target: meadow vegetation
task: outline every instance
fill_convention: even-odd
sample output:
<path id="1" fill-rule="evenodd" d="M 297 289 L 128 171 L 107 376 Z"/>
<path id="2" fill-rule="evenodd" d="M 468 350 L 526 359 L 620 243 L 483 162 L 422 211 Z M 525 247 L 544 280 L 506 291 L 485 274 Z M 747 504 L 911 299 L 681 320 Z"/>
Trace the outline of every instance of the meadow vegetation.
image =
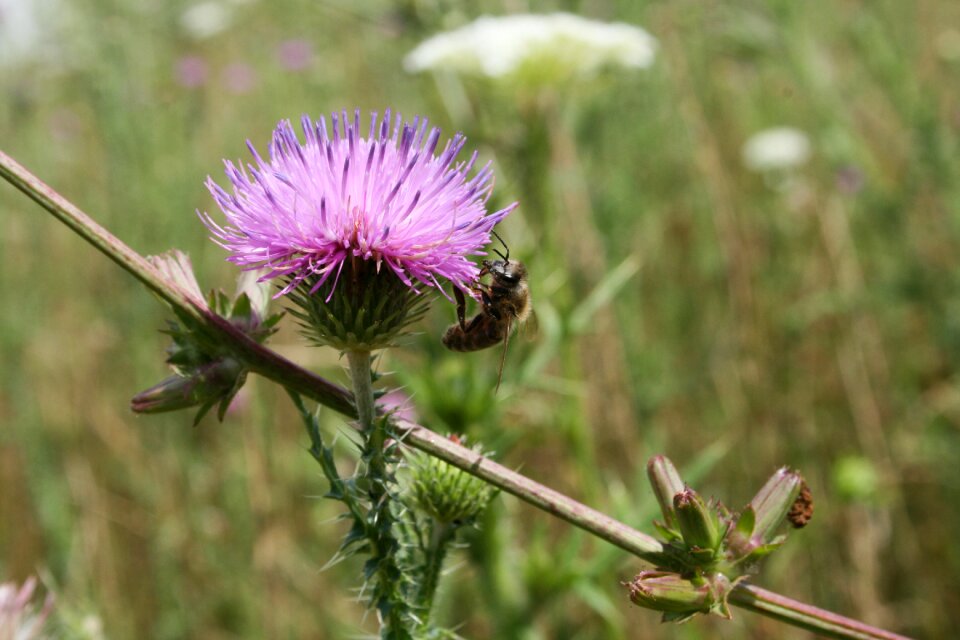
<path id="1" fill-rule="evenodd" d="M 658 452 L 669 456 L 700 491 L 740 508 L 780 464 L 802 470 L 816 501 L 815 519 L 765 565 L 755 582 L 779 593 L 910 635 L 945 638 L 960 635 L 960 552 L 951 532 L 960 525 L 960 100 L 960 4 L 945 0 L 821 0 L 528 3 L 453 0 L 224 2 L 220 29 L 205 33 L 184 19 L 185 2 L 67 0 L 44 4 L 38 47 L 0 61 L 0 147 L 144 255 L 177 247 L 191 254 L 201 285 L 232 290 L 236 273 L 194 212 L 216 210 L 203 182 L 208 174 L 223 185 L 222 158 L 247 158 L 246 138 L 262 149 L 278 120 L 353 108 L 424 115 L 450 135 L 459 130 L 497 169 L 494 209 L 519 199 L 520 207 L 500 228 L 512 255 L 527 263 L 539 326 L 535 336 L 512 339 L 500 392 L 494 395 L 500 353 L 456 354 L 443 349 L 439 337 L 455 316 L 453 304 L 438 296 L 414 337 L 379 363 L 385 382 L 409 393 L 421 423 L 437 431 L 465 434 L 510 467 L 648 532 L 659 508 L 645 481 L 645 461 Z M 6 184 L 0 190 L 0 582 L 39 573 L 57 594 L 64 634 L 97 636 L 75 621 L 96 615 L 108 638 L 345 638 L 377 628 L 357 599 L 359 563 L 328 564 L 344 534 L 295 412 L 282 390 L 252 376 L 221 425 L 211 415 L 195 428 L 187 414 L 134 417 L 128 399 L 164 376 L 165 310 L 146 290 Z M 682 626 L 661 625 L 656 614 L 631 606 L 620 583 L 640 569 L 637 560 L 508 497 L 499 498 L 450 563 L 438 605 L 441 618 L 469 638 L 804 638 L 810 635 L 740 610 L 732 622 L 704 618 Z M 426 37 L 479 16 L 519 10 L 560 10 L 642 26 L 659 41 L 655 62 L 647 69 L 612 69 L 562 85 L 404 71 L 403 57 Z M 757 132 L 784 125 L 804 133 L 810 157 L 793 166 L 761 168 L 744 164 L 743 145 Z M 326 377 L 347 383 L 337 352 L 309 346 L 288 321 L 270 346 Z M 325 412 L 327 434 L 343 431 L 342 417 Z M 340 446 L 338 459 L 349 473 L 351 447 Z"/>

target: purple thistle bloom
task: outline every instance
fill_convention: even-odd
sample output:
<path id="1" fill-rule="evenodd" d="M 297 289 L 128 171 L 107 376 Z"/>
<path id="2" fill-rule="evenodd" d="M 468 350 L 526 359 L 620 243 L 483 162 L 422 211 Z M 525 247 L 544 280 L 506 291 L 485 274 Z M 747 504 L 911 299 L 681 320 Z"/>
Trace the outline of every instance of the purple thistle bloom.
<path id="1" fill-rule="evenodd" d="M 234 187 L 232 195 L 208 178 L 206 185 L 229 222 L 221 228 L 208 214 L 199 214 L 217 242 L 233 255 L 227 259 L 247 269 L 266 267 L 271 271 L 262 278 L 287 277 L 291 279 L 278 295 L 286 294 L 308 278 L 313 294 L 332 276 L 331 296 L 345 264 L 357 259 L 374 263 L 378 273 L 384 263 L 406 286 L 415 289 L 419 283 L 441 289 L 441 278 L 464 290 L 478 277 L 478 268 L 467 256 L 480 255 L 495 225 L 516 207 L 516 203 L 489 215 L 485 205 L 494 184 L 489 163 L 468 178 L 478 156 L 475 151 L 467 162 L 455 162 L 466 141 L 463 135 L 457 134 L 435 155 L 441 132 L 419 117 L 406 124 L 398 114 L 392 125 L 389 109 L 381 120 L 373 112 L 366 139 L 360 135 L 360 111 L 349 122 L 346 111 L 333 115 L 330 133 L 324 118 L 314 124 L 307 115 L 301 119 L 306 142 L 300 143 L 290 121 L 279 122 L 269 148 L 269 161 L 263 159 L 248 140 L 255 163 L 243 167 L 225 160 L 226 173 Z"/>

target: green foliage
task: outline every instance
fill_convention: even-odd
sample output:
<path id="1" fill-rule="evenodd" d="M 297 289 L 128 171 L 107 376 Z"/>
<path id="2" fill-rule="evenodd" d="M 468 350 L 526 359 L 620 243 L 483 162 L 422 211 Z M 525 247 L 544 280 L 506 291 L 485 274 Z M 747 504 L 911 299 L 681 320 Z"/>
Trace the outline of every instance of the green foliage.
<path id="1" fill-rule="evenodd" d="M 499 353 L 446 354 L 438 338 L 455 313 L 438 298 L 407 349 L 393 351 L 383 366 L 400 371 L 423 421 L 436 430 L 471 434 L 506 464 L 638 527 L 652 518 L 658 505 L 645 486 L 642 461 L 664 451 L 699 488 L 743 503 L 778 465 L 802 468 L 818 502 L 818 519 L 763 566 L 762 585 L 829 609 L 861 615 L 919 637 L 957 637 L 960 558 L 951 537 L 960 525 L 960 401 L 960 262 L 957 57 L 950 53 L 958 18 L 955 2 L 636 2 L 560 3 L 549 6 L 640 24 L 662 41 L 656 64 L 647 72 L 610 72 L 545 95 L 446 76 L 411 77 L 401 69 L 401 56 L 425 36 L 481 12 L 502 13 L 503 2 L 316 3 L 303 0 L 235 4 L 229 29 L 208 40 L 192 40 L 182 29 L 178 3 L 65 0 L 61 15 L 44 17 L 41 59 L 17 61 L 0 72 L 2 147 L 143 254 L 179 247 L 192 254 L 202 283 L 226 285 L 237 275 L 192 213 L 215 207 L 202 184 L 208 173 L 220 181 L 220 159 L 244 157 L 243 138 L 262 146 L 278 119 L 358 106 L 426 114 L 446 131 L 463 130 L 498 167 L 494 207 L 519 198 L 522 205 L 501 230 L 514 255 L 528 265 L 541 336 L 511 339 L 501 392 L 494 397 Z M 57 579 L 59 601 L 99 615 L 107 638 L 314 637 L 348 638 L 377 628 L 352 591 L 362 567 L 350 556 L 320 572 L 353 525 L 340 501 L 315 499 L 327 482 L 303 456 L 304 439 L 286 399 L 251 376 L 218 429 L 192 429 L 182 415 L 133 418 L 124 400 L 156 380 L 165 312 L 148 293 L 12 190 L 0 188 L 0 426 L 0 576 L 21 580 L 43 566 Z M 467 638 L 710 638 L 721 633 L 708 618 L 675 628 L 627 607 L 619 584 L 640 568 L 620 554 L 507 499 L 496 501 L 447 562 L 465 564 L 437 591 L 434 616 Z M 814 152 L 807 165 L 776 175 L 752 174 L 741 165 L 741 145 L 754 131 L 786 124 L 806 131 Z M 310 349 L 286 325 L 271 342 L 283 355 L 338 376 L 336 354 Z M 305 73 L 279 68 L 275 47 L 294 36 L 311 41 L 317 57 Z M 802 637 L 744 614 L 729 623 L 729 636 Z M 178 60 L 186 54 L 204 59 L 208 79 L 195 89 L 177 83 Z M 232 81 L 239 63 L 255 71 L 255 87 L 246 93 Z M 329 445 L 339 466 L 357 456 L 342 437 Z M 624 279 L 608 279 L 626 261 L 640 268 Z M 698 458 L 708 460 L 697 479 L 687 473 Z M 327 431 L 341 419 L 324 413 Z"/>

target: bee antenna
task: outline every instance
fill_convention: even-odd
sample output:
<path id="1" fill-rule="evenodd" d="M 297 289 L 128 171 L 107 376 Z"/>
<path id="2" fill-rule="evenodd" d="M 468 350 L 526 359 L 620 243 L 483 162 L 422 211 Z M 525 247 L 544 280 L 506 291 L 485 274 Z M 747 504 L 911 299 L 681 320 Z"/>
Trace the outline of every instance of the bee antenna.
<path id="1" fill-rule="evenodd" d="M 497 249 L 492 250 L 506 262 L 509 262 L 509 248 L 503 240 L 495 230 L 491 230 L 491 232 L 501 243 L 506 251 L 506 254 L 502 253 Z"/>

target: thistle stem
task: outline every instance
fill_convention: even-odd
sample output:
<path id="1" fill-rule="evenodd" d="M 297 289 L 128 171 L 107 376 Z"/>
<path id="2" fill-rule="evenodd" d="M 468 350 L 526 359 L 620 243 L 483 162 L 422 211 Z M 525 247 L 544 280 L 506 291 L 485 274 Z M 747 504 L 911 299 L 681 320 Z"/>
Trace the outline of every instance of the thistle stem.
<path id="1" fill-rule="evenodd" d="M 354 391 L 354 403 L 362 432 L 373 435 L 377 430 L 374 423 L 375 407 L 375 400 L 372 385 L 371 365 L 372 359 L 369 351 L 351 350 L 346 352 L 352 387 Z M 381 444 L 383 440 L 382 429 L 380 429 L 381 433 L 379 437 Z"/>
<path id="2" fill-rule="evenodd" d="M 791 625 L 809 630 L 826 637 L 862 640 L 910 640 L 908 637 L 871 626 L 789 598 L 756 586 L 741 583 L 734 588 L 729 597 L 729 604 L 776 619 Z"/>
<path id="3" fill-rule="evenodd" d="M 386 419 L 376 417 L 372 382 L 371 353 L 365 350 L 346 350 L 359 426 L 365 440 L 363 455 L 366 465 L 364 475 L 368 485 L 370 508 L 367 518 L 367 529 L 372 556 L 370 561 L 375 567 L 370 579 L 374 582 L 373 601 L 382 616 L 381 638 L 409 638 L 413 625 L 403 590 L 403 576 L 396 557 L 399 544 L 395 535 L 396 524 L 393 512 L 390 485 L 395 482 L 390 471 L 384 446 L 386 439 Z"/>
<path id="4" fill-rule="evenodd" d="M 445 557 L 450 543 L 454 537 L 456 530 L 452 524 L 440 521 L 434 520 L 431 527 L 429 546 L 427 553 L 427 565 L 424 571 L 423 580 L 420 593 L 419 603 L 423 611 L 423 615 L 429 619 L 434 599 L 439 582 Z"/>
<path id="5" fill-rule="evenodd" d="M 360 408 L 352 402 L 348 391 L 296 365 L 254 341 L 167 280 L 142 257 L 7 155 L 0 151 L 0 175 L 153 291 L 173 307 L 203 322 L 208 329 L 228 344 L 250 369 L 291 390 L 347 415 L 357 415 Z M 410 423 L 396 425 L 397 435 L 408 445 L 435 456 L 484 480 L 546 512 L 556 516 L 641 558 L 648 557 L 662 549 L 659 541 L 564 495 L 489 460 L 464 447 L 455 444 L 424 427 Z M 731 594 L 729 603 L 801 628 L 812 629 L 836 638 L 898 640 L 905 637 L 748 585 L 738 585 Z"/>

